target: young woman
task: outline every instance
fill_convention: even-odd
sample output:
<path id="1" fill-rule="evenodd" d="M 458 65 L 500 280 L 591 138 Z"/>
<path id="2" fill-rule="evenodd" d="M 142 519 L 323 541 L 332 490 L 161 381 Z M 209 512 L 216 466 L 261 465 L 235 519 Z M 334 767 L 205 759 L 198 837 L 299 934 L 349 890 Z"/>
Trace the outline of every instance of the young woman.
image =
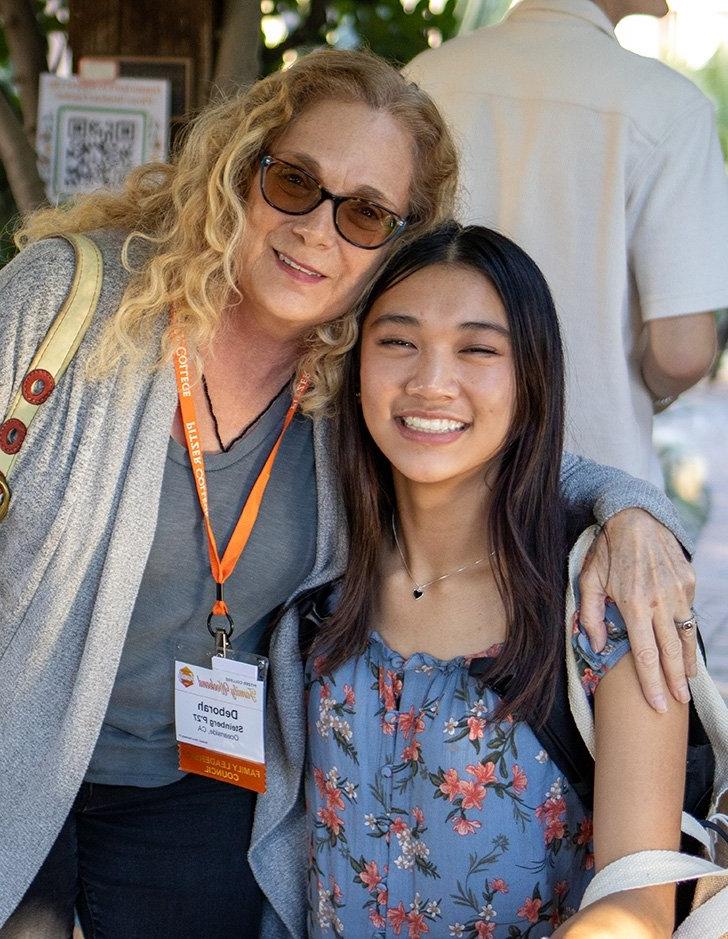
<path id="1" fill-rule="evenodd" d="M 577 630 L 574 642 L 584 687 L 595 706 L 597 754 L 593 821 L 533 732 L 549 713 L 563 649 L 568 519 L 558 488 L 563 426 L 563 366 L 557 319 L 547 286 L 535 264 L 513 242 L 487 229 L 450 224 L 404 248 L 386 265 L 365 300 L 360 340 L 345 372 L 336 421 L 339 460 L 352 546 L 336 609 L 316 638 L 306 666 L 309 747 L 306 786 L 309 845 L 309 932 L 310 936 L 503 937 L 668 937 L 673 927 L 672 887 L 624 893 L 575 912 L 594 870 L 638 849 L 678 847 L 683 777 L 662 770 L 685 759 L 687 708 L 672 701 L 666 714 L 658 716 L 642 698 L 625 631 L 613 606 L 609 644 L 597 655 Z"/>

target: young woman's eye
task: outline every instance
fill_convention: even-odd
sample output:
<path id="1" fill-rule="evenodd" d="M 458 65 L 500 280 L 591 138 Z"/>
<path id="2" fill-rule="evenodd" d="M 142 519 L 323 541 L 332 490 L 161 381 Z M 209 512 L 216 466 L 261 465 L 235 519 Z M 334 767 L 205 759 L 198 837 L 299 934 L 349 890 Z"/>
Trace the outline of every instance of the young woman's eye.
<path id="1" fill-rule="evenodd" d="M 399 348 L 407 349 L 408 348 L 414 348 L 414 345 L 411 341 L 400 338 L 387 338 L 379 340 L 378 344 L 381 346 Z"/>
<path id="2" fill-rule="evenodd" d="M 489 347 L 471 346 L 461 350 L 461 351 L 467 354 L 479 354 L 483 356 L 494 356 L 499 354 L 497 350 Z"/>

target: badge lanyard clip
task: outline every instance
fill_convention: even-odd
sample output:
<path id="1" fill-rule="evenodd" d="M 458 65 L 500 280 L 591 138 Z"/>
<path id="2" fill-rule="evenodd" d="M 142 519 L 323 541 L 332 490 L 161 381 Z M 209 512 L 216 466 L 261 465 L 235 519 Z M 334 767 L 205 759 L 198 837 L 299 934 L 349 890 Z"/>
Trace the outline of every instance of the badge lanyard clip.
<path id="1" fill-rule="evenodd" d="M 230 638 L 234 630 L 234 623 L 224 599 L 224 583 L 216 582 L 216 600 L 207 619 L 207 626 L 208 630 L 215 640 L 216 646 L 216 654 L 226 658 Z M 223 626 L 213 627 L 212 622 L 214 616 L 225 616 L 228 623 L 227 627 Z"/>
<path id="2" fill-rule="evenodd" d="M 229 645 L 228 640 L 228 636 L 223 628 L 215 631 L 215 640 L 216 648 L 215 655 L 226 659 Z"/>

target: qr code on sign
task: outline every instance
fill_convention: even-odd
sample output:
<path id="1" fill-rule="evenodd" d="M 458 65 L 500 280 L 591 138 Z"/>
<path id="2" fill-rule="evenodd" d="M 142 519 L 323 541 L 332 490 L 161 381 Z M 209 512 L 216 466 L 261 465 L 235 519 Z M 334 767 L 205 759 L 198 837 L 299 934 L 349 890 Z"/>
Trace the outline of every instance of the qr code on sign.
<path id="1" fill-rule="evenodd" d="M 117 187 L 132 167 L 142 162 L 144 120 L 142 116 L 120 117 L 114 114 L 67 114 L 65 132 L 62 136 L 62 145 L 59 188 L 67 192 L 86 191 L 101 187 Z"/>

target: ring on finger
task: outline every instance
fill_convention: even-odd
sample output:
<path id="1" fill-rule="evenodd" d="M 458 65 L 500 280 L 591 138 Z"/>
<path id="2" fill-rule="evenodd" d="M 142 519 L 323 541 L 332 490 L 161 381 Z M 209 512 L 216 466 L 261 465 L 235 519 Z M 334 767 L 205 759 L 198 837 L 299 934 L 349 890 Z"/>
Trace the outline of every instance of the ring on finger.
<path id="1" fill-rule="evenodd" d="M 678 620 L 674 620 L 674 624 L 677 630 L 685 632 L 689 632 L 696 628 L 698 623 L 697 616 L 693 608 L 691 608 L 691 616 L 686 620 L 682 621 Z"/>

